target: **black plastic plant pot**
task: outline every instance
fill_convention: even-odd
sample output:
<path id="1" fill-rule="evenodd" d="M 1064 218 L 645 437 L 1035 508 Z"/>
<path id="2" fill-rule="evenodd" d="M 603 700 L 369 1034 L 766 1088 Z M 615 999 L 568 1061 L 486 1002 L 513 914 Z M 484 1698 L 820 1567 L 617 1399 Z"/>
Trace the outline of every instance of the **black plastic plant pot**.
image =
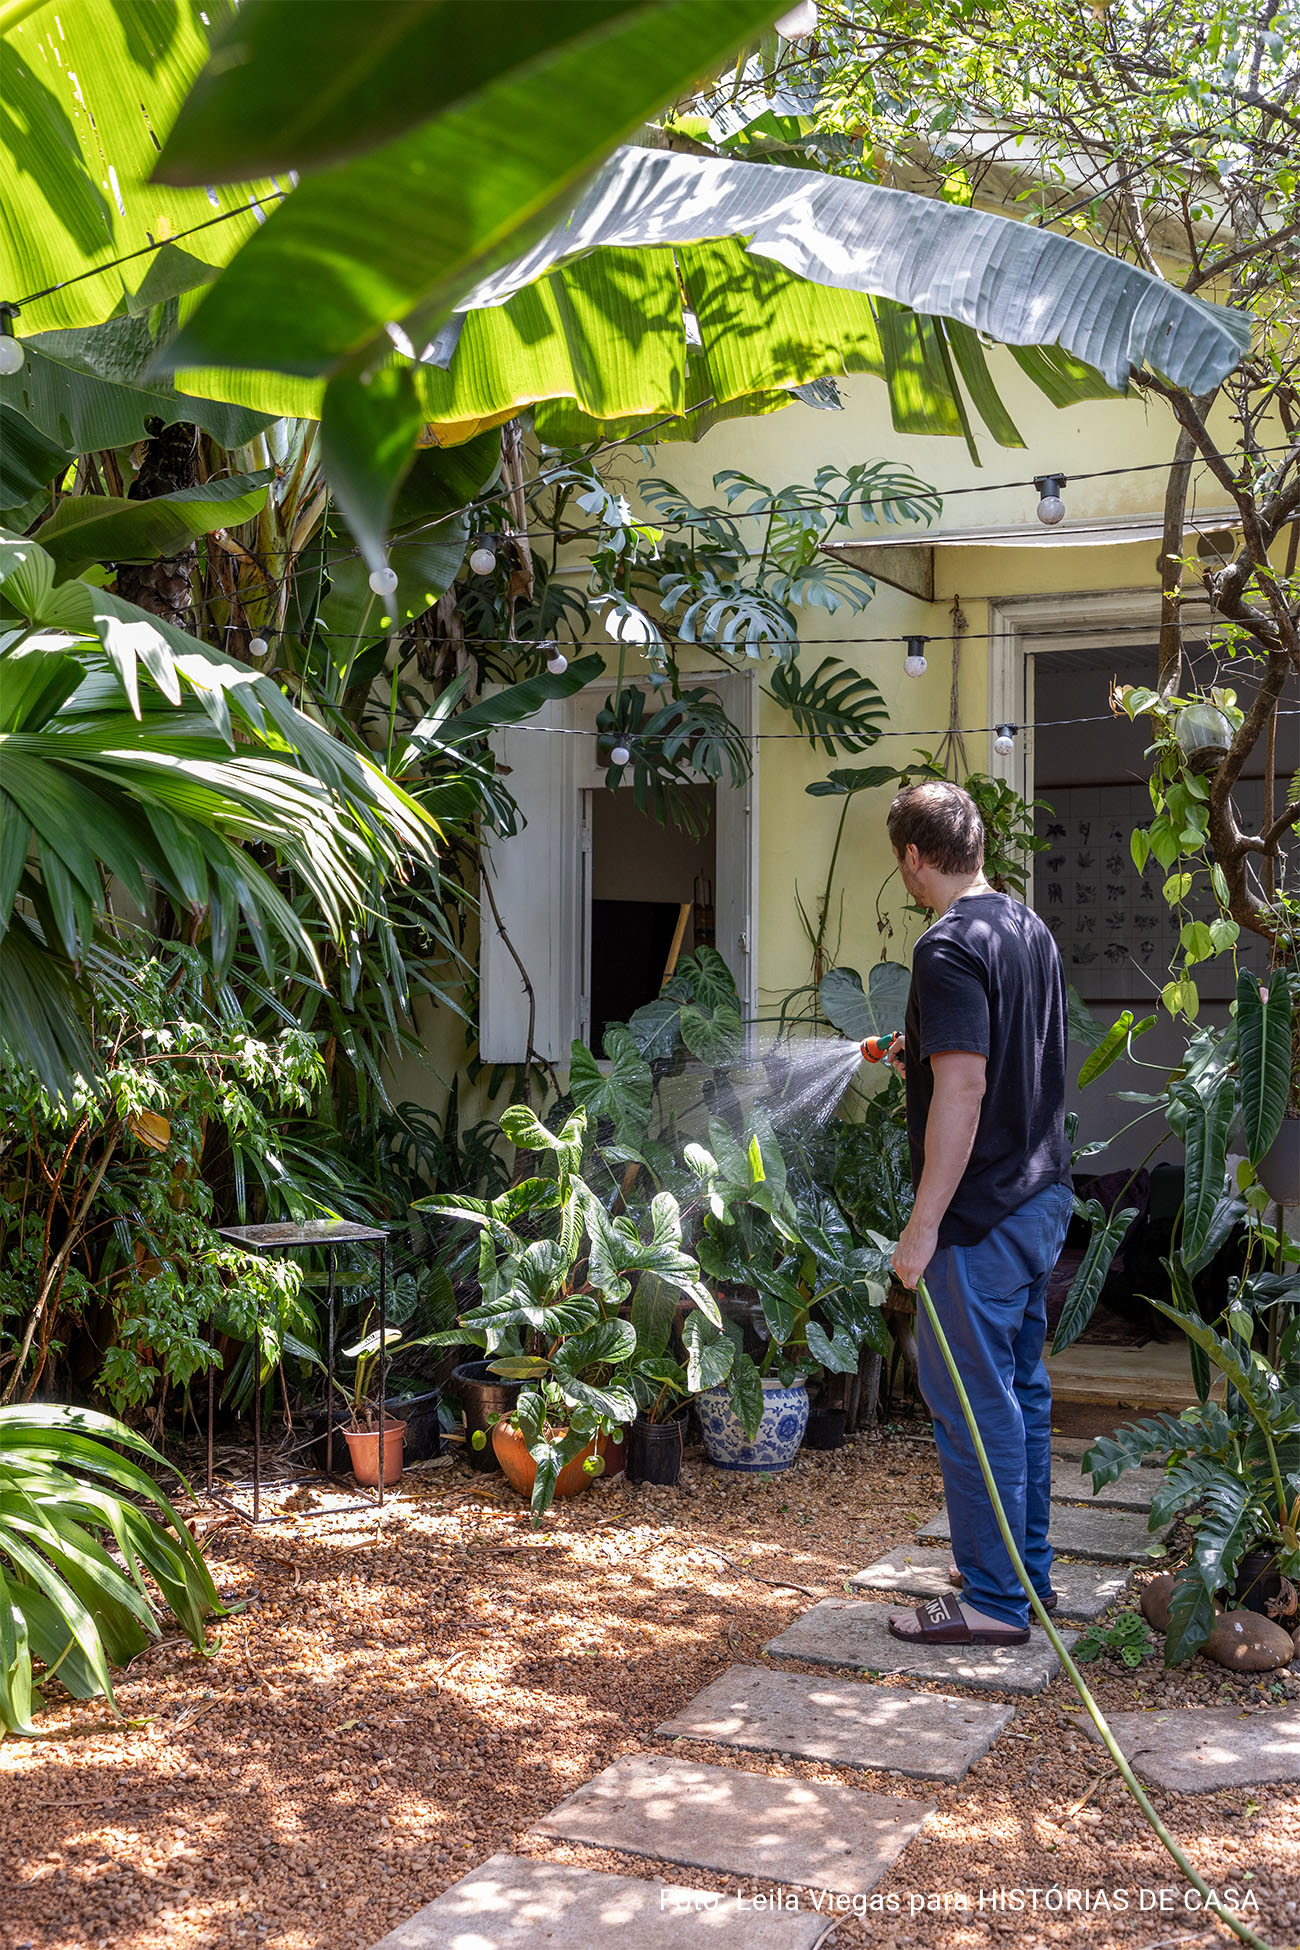
<path id="1" fill-rule="evenodd" d="M 825 1451 L 839 1449 L 845 1445 L 846 1437 L 847 1411 L 842 1408 L 819 1407 L 810 1410 L 803 1446 L 809 1449 Z"/>
<path id="2" fill-rule="evenodd" d="M 507 1380 L 493 1373 L 488 1361 L 475 1361 L 456 1366 L 450 1378 L 450 1384 L 459 1396 L 463 1407 L 466 1433 L 465 1456 L 471 1467 L 484 1473 L 501 1470 L 491 1441 L 491 1425 L 495 1419 L 509 1414 L 513 1409 L 523 1386 L 523 1382 Z M 474 1445 L 473 1434 L 481 1430 L 487 1439 L 481 1448 Z"/>
<path id="3" fill-rule="evenodd" d="M 679 1418 L 660 1423 L 650 1422 L 638 1416 L 629 1430 L 626 1472 L 628 1480 L 633 1483 L 648 1483 L 667 1486 L 676 1484 L 680 1474 L 683 1452 L 683 1423 Z"/>
<path id="4" fill-rule="evenodd" d="M 1230 1589 L 1232 1607 L 1268 1616 L 1268 1602 L 1280 1598 L 1282 1581 L 1273 1549 L 1266 1547 L 1248 1550 L 1239 1561 L 1236 1576 Z"/>

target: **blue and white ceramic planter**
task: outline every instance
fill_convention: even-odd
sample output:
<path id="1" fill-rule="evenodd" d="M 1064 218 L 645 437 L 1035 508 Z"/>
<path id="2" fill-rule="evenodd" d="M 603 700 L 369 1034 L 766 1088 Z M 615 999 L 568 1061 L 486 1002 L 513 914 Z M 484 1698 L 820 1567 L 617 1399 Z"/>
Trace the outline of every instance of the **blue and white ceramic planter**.
<path id="1" fill-rule="evenodd" d="M 802 1381 L 789 1387 L 774 1379 L 763 1379 L 764 1411 L 753 1442 L 749 1441 L 732 1405 L 726 1385 L 702 1392 L 695 1401 L 705 1447 L 711 1461 L 720 1468 L 750 1473 L 785 1471 L 791 1465 L 803 1440 L 809 1416 L 809 1397 Z"/>

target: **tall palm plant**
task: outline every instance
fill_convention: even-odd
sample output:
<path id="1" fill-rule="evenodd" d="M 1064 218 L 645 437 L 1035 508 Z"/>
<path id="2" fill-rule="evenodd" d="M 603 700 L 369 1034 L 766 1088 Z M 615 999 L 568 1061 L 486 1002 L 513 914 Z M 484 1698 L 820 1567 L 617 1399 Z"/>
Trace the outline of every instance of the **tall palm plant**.
<path id="1" fill-rule="evenodd" d="M 241 925 L 247 928 L 267 976 L 301 965 L 320 978 L 319 935 L 341 942 L 351 923 L 374 925 L 382 914 L 384 880 L 436 865 L 437 824 L 363 752 L 332 737 L 264 676 L 79 578 L 57 583 L 53 558 L 35 542 L 0 535 L 0 599 L 14 626 L 0 635 L 0 1062 L 35 1069 L 51 1093 L 66 1095 L 90 1058 L 76 1018 L 77 979 L 120 932 L 123 898 L 144 907 L 152 887 L 164 893 L 192 940 L 205 946 L 218 973 L 228 967 Z M 303 899 L 291 904 L 273 877 L 276 866 L 289 868 Z"/>

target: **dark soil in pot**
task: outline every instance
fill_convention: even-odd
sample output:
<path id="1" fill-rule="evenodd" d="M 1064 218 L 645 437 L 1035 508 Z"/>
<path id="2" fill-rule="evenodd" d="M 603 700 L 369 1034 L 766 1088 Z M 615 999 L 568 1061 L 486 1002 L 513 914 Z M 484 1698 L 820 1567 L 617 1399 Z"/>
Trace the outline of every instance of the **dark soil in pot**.
<path id="1" fill-rule="evenodd" d="M 500 1472 L 500 1464 L 493 1450 L 490 1424 L 495 1418 L 509 1414 L 514 1407 L 523 1386 L 522 1382 L 506 1380 L 494 1374 L 487 1360 L 460 1364 L 452 1372 L 450 1384 L 461 1400 L 465 1421 L 465 1456 L 471 1467 L 482 1472 Z M 482 1448 L 475 1448 L 472 1439 L 474 1431 L 482 1431 L 488 1438 Z"/>
<path id="2" fill-rule="evenodd" d="M 650 1422 L 638 1416 L 628 1432 L 627 1451 L 627 1477 L 630 1482 L 672 1485 L 678 1481 L 682 1462 L 684 1431 L 684 1421 L 679 1418 L 661 1423 Z"/>
<path id="3" fill-rule="evenodd" d="M 847 1411 L 843 1408 L 817 1407 L 810 1410 L 803 1446 L 815 1450 L 834 1450 L 844 1446 L 846 1439 Z"/>

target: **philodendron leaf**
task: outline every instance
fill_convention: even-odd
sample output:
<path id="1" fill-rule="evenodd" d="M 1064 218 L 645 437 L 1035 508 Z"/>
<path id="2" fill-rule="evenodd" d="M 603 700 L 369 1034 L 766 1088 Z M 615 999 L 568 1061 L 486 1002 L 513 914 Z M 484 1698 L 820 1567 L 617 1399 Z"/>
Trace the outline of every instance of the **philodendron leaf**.
<path id="1" fill-rule="evenodd" d="M 1209 1637 L 1214 1625 L 1215 1611 L 1213 1593 L 1208 1591 L 1194 1568 L 1188 1567 L 1178 1574 L 1172 1593 L 1166 1632 L 1164 1659 L 1166 1668 L 1184 1664 L 1199 1652 Z"/>
<path id="2" fill-rule="evenodd" d="M 1077 1079 L 1079 1088 L 1084 1088 L 1107 1069 L 1129 1046 L 1131 1042 L 1154 1026 L 1157 1018 L 1152 1014 L 1135 1023 L 1133 1012 L 1126 1009 L 1098 1045 L 1092 1050 L 1082 1066 Z"/>
<path id="3" fill-rule="evenodd" d="M 1236 992 L 1240 1066 L 1242 1123 L 1250 1163 L 1257 1164 L 1275 1140 L 1284 1118 L 1291 1081 L 1292 1020 L 1293 998 L 1288 970 L 1278 969 L 1270 974 L 1266 996 L 1256 975 L 1244 969 L 1239 972 Z"/>
<path id="4" fill-rule="evenodd" d="M 577 1040 L 571 1048 L 570 1093 L 591 1118 L 610 1117 L 621 1133 L 643 1133 L 650 1121 L 653 1077 L 638 1048 L 635 1036 L 625 1025 L 615 1024 L 606 1029 L 603 1044 L 605 1056 L 610 1066 L 606 1074 L 588 1048 Z"/>
<path id="5" fill-rule="evenodd" d="M 816 1320 L 809 1320 L 806 1327 L 806 1341 L 809 1353 L 823 1367 L 833 1372 L 844 1374 L 856 1374 L 860 1357 L 857 1344 L 848 1333 L 837 1332 L 829 1337 Z"/>
<path id="6" fill-rule="evenodd" d="M 880 961 L 870 969 L 866 990 L 856 969 L 845 967 L 832 969 L 822 978 L 818 993 L 821 1010 L 829 1022 L 851 1041 L 856 1042 L 903 1029 L 910 986 L 910 972 L 900 964 Z"/>
<path id="7" fill-rule="evenodd" d="M 1089 1220 L 1092 1230 L 1087 1249 L 1069 1290 L 1052 1346 L 1053 1355 L 1060 1353 L 1077 1339 L 1089 1322 L 1116 1253 L 1137 1213 L 1137 1207 L 1126 1207 L 1109 1215 L 1098 1201 L 1092 1199 L 1080 1210 L 1080 1216 Z"/>
<path id="8" fill-rule="evenodd" d="M 747 1439 L 752 1442 L 757 1434 L 764 1410 L 764 1392 L 759 1371 L 751 1357 L 741 1350 L 736 1350 L 729 1379 L 732 1406 L 745 1432 Z"/>
<path id="9" fill-rule="evenodd" d="M 682 1339 L 687 1352 L 687 1380 L 691 1393 L 699 1393 L 722 1384 L 730 1375 L 737 1352 L 730 1337 L 707 1321 L 701 1313 L 695 1312 L 687 1316 L 682 1329 Z"/>
<path id="10" fill-rule="evenodd" d="M 804 788 L 808 796 L 851 796 L 863 790 L 875 789 L 897 780 L 900 775 L 894 768 L 879 766 L 868 768 L 838 768 L 830 772 L 826 779 L 812 782 Z"/>

